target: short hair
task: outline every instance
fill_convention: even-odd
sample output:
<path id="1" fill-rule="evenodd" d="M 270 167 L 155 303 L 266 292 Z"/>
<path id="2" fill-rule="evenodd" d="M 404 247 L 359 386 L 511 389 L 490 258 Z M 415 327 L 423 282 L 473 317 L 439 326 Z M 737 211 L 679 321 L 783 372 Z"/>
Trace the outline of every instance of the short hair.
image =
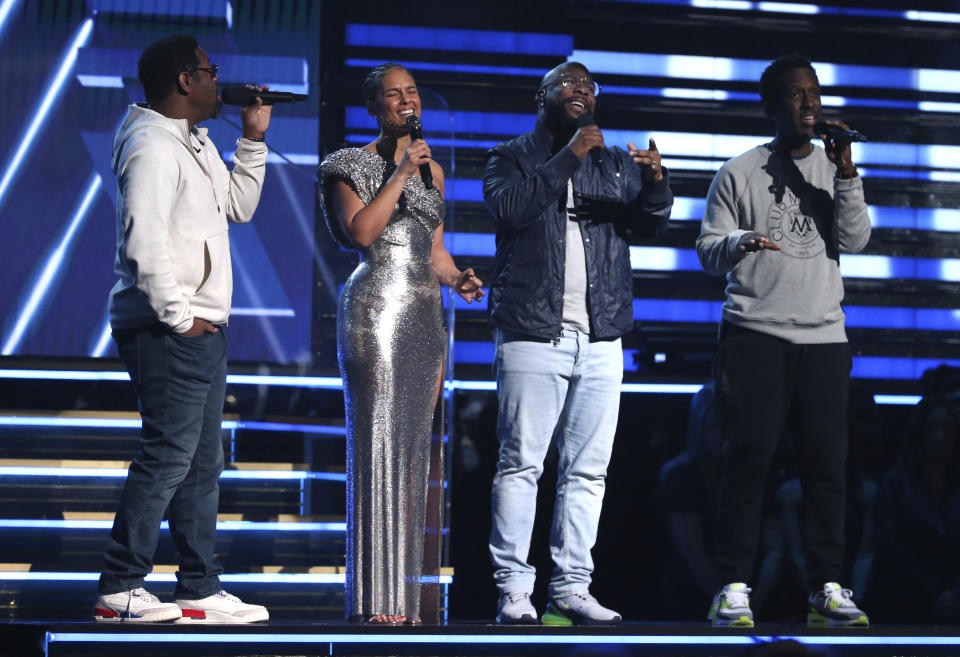
<path id="1" fill-rule="evenodd" d="M 167 37 L 151 44 L 143 52 L 138 62 L 138 76 L 144 91 L 146 101 L 151 104 L 155 104 L 165 99 L 176 90 L 179 74 L 190 67 L 199 65 L 199 59 L 196 54 L 199 44 L 195 37 L 185 34 L 180 34 Z"/>
<path id="2" fill-rule="evenodd" d="M 816 78 L 816 72 L 810 60 L 805 56 L 798 54 L 788 54 L 778 58 L 766 67 L 760 79 L 760 88 L 761 102 L 764 113 L 768 116 L 773 116 L 776 105 L 783 91 L 783 79 L 788 71 L 800 68 L 808 68 Z"/>
<path id="3" fill-rule="evenodd" d="M 391 62 L 387 62 L 377 66 L 368 72 L 362 84 L 362 89 L 363 99 L 365 103 L 376 103 L 378 94 L 382 91 L 382 80 L 384 76 L 392 70 L 397 69 L 407 71 L 405 67 L 399 64 Z"/>

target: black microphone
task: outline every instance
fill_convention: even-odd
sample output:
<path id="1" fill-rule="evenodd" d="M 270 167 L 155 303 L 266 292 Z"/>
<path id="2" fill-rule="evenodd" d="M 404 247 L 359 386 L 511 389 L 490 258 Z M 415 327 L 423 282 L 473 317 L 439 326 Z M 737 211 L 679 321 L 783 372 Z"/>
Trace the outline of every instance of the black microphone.
<path id="1" fill-rule="evenodd" d="M 847 142 L 864 142 L 868 141 L 866 136 L 856 130 L 848 129 L 844 129 L 838 126 L 827 124 L 823 121 L 820 121 L 815 124 L 814 129 L 817 134 L 825 134 L 834 139 Z"/>
<path id="2" fill-rule="evenodd" d="M 593 112 L 586 111 L 578 117 L 576 124 L 578 128 L 583 127 L 596 125 L 596 122 L 592 113 Z M 599 169 L 603 169 L 603 151 L 599 146 L 595 146 L 590 151 L 590 155 L 594 165 Z"/>
<path id="3" fill-rule="evenodd" d="M 244 86 L 228 86 L 221 89 L 221 98 L 224 104 L 242 106 L 254 104 L 255 98 L 260 97 L 264 105 L 272 105 L 278 103 L 302 102 L 307 99 L 307 95 L 278 91 L 256 91 Z"/>
<path id="4" fill-rule="evenodd" d="M 420 118 L 413 114 L 407 116 L 406 120 L 406 124 L 411 140 L 423 139 L 422 124 Z M 432 173 L 428 162 L 419 166 L 420 175 L 425 188 L 428 189 L 433 189 Z"/>

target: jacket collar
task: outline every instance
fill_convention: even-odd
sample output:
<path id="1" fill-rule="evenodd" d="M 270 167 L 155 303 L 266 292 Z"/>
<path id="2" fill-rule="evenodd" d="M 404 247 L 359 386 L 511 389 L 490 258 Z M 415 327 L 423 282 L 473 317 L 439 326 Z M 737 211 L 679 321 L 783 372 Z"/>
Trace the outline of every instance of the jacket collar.
<path id="1" fill-rule="evenodd" d="M 534 146 L 539 150 L 548 151 L 552 148 L 553 138 L 547 129 L 542 118 L 538 117 L 535 123 L 534 129 L 531 134 L 531 138 Z"/>

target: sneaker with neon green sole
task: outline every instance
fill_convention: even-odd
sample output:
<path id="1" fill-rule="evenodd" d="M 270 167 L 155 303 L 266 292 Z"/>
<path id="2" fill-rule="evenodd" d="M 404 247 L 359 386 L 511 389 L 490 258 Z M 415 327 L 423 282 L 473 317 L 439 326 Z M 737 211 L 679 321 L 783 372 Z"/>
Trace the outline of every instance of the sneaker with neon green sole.
<path id="1" fill-rule="evenodd" d="M 549 626 L 593 625 L 618 625 L 622 619 L 620 614 L 601 605 L 592 595 L 584 592 L 558 598 L 551 598 L 544 614 L 541 619 L 541 624 Z"/>
<path id="2" fill-rule="evenodd" d="M 819 590 L 812 593 L 808 600 L 809 607 L 807 621 L 808 627 L 814 628 L 837 627 L 869 627 L 869 621 L 867 615 L 855 605 L 852 599 L 852 591 L 841 587 L 838 583 L 828 582 Z"/>
<path id="3" fill-rule="evenodd" d="M 726 627 L 749 628 L 754 627 L 754 620 L 752 611 L 749 605 L 749 596 L 751 589 L 744 583 L 738 583 L 725 584 L 715 595 L 707 617 L 714 627 Z"/>

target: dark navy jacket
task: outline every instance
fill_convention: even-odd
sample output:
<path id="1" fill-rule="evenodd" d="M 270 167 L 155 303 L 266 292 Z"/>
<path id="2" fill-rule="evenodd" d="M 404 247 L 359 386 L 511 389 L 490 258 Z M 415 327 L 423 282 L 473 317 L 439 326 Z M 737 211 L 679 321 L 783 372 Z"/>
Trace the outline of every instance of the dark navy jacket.
<path id="1" fill-rule="evenodd" d="M 552 154 L 552 138 L 538 119 L 534 130 L 495 147 L 488 153 L 483 182 L 484 198 L 497 223 L 497 271 L 488 296 L 491 325 L 546 339 L 560 335 L 562 322 L 567 210 L 567 180 L 573 179 L 574 201 L 585 251 L 591 338 L 598 339 L 618 338 L 633 328 L 633 285 L 628 240 L 632 232 L 652 234 L 666 228 L 673 202 L 666 168 L 662 182 L 646 182 L 642 172 L 622 148 L 605 148 L 599 168 L 589 155 L 583 162 L 566 146 Z"/>

